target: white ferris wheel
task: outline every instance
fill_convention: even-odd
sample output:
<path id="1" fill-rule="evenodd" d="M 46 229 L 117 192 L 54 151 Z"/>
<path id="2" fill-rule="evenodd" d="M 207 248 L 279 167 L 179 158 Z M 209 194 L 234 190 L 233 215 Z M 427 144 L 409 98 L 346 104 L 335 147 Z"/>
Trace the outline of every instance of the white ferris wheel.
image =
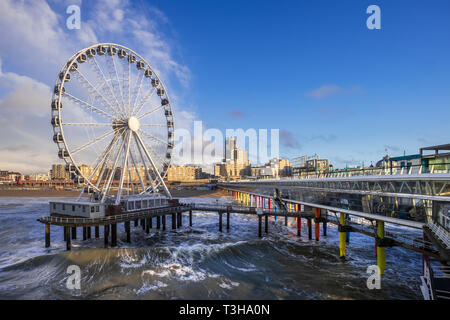
<path id="1" fill-rule="evenodd" d="M 56 81 L 51 103 L 53 138 L 58 147 L 58 156 L 66 162 L 66 169 L 70 174 L 72 179 L 84 184 L 83 193 L 92 194 L 91 199 L 102 202 L 112 201 L 119 205 L 121 196 L 128 194 L 138 194 L 155 193 L 161 190 L 171 197 L 168 189 L 163 180 L 170 165 L 174 141 L 174 130 L 173 115 L 168 95 L 164 85 L 150 65 L 139 55 L 130 49 L 121 45 L 110 43 L 101 43 L 82 49 L 71 57 L 61 70 Z"/>

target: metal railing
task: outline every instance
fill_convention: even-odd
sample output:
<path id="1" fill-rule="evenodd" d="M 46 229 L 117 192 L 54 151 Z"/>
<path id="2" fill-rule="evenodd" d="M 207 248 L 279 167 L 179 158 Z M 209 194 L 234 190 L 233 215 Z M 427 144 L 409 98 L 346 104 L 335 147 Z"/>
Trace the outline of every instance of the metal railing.
<path id="1" fill-rule="evenodd" d="M 177 212 L 180 210 L 184 211 L 188 210 L 192 207 L 186 204 L 182 204 L 182 205 L 174 207 L 168 207 L 156 209 L 144 209 L 137 212 L 126 213 L 115 215 L 96 218 L 82 218 L 70 217 L 48 216 L 43 216 L 37 220 L 43 223 L 66 224 L 103 224 L 126 221 L 150 216 L 155 215 L 167 213 Z"/>
<path id="2" fill-rule="evenodd" d="M 438 238 L 446 245 L 447 249 L 450 249 L 450 237 L 449 232 L 439 225 L 431 221 L 426 225 L 430 228 L 430 229 L 436 236 Z"/>
<path id="3" fill-rule="evenodd" d="M 340 169 L 328 171 L 329 170 L 321 170 L 299 174 L 288 177 L 257 177 L 250 179 L 241 179 L 238 181 L 248 182 L 258 180 L 279 180 L 302 179 L 327 178 L 339 178 L 361 176 L 380 176 L 403 175 L 437 174 L 444 173 L 450 173 L 450 163 L 444 163 L 440 164 L 432 164 L 428 166 L 419 165 L 386 167 L 380 168 L 376 168 Z"/>

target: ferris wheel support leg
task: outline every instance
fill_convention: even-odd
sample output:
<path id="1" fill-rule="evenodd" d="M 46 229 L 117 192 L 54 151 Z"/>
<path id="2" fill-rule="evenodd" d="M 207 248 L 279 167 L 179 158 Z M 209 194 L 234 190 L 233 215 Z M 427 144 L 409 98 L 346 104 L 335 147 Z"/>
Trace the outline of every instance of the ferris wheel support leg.
<path id="1" fill-rule="evenodd" d="M 163 187 L 164 191 L 169 198 L 170 199 L 172 199 L 172 197 L 169 191 L 160 174 L 153 161 L 153 160 L 149 154 L 147 149 L 144 144 L 141 138 L 137 132 L 134 132 L 135 137 L 139 142 L 144 151 L 152 166 L 155 171 L 157 177 L 161 183 L 161 184 Z"/>
<path id="2" fill-rule="evenodd" d="M 121 175 L 120 180 L 119 187 L 116 198 L 115 205 L 118 205 L 120 202 L 123 186 L 123 184 L 124 178 L 127 171 L 126 165 L 127 167 L 128 158 L 130 147 L 131 136 L 131 132 L 129 132 L 127 138 L 126 148 L 126 152 L 124 158 Z"/>

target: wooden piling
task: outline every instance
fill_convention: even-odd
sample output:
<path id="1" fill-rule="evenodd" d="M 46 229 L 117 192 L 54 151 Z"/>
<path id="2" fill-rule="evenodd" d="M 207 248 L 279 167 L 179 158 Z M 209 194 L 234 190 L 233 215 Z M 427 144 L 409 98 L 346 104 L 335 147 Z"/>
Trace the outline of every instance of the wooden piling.
<path id="1" fill-rule="evenodd" d="M 172 229 L 176 229 L 176 214 L 174 213 L 171 215 Z"/>
<path id="2" fill-rule="evenodd" d="M 265 216 L 265 233 L 268 233 L 268 219 L 269 221 L 268 217 L 269 217 L 267 213 Z"/>
<path id="3" fill-rule="evenodd" d="M 226 229 L 229 230 L 230 228 L 230 212 L 227 211 L 226 220 Z"/>
<path id="4" fill-rule="evenodd" d="M 166 216 L 165 213 L 162 217 L 162 228 L 164 232 L 166 229 Z"/>
<path id="5" fill-rule="evenodd" d="M 144 221 L 145 229 L 145 233 L 148 234 L 149 234 L 150 230 L 149 222 L 150 218 L 146 218 L 148 219 L 143 219 Z"/>
<path id="6" fill-rule="evenodd" d="M 147 230 L 146 227 L 146 219 L 144 218 L 142 219 L 141 220 L 141 224 L 142 230 Z"/>
<path id="7" fill-rule="evenodd" d="M 66 239 L 66 250 L 70 251 L 71 249 L 71 245 L 70 228 L 68 227 L 63 228 L 65 229 Z"/>
<path id="8" fill-rule="evenodd" d="M 157 229 L 160 229 L 161 225 L 160 216 L 158 216 L 156 217 L 157 225 Z"/>
<path id="9" fill-rule="evenodd" d="M 153 228 L 152 223 L 153 218 L 151 217 L 150 216 L 148 220 L 149 228 L 152 229 Z"/>
<path id="10" fill-rule="evenodd" d="M 286 214 L 285 219 L 285 226 L 289 225 L 288 224 L 288 217 Z"/>
<path id="11" fill-rule="evenodd" d="M 84 242 L 87 238 L 87 228 L 85 227 L 83 227 L 83 240 Z"/>
<path id="12" fill-rule="evenodd" d="M 130 223 L 131 222 L 127 221 L 125 223 L 126 238 L 126 242 L 129 243 L 131 242 L 130 229 Z"/>
<path id="13" fill-rule="evenodd" d="M 318 220 L 320 217 L 320 210 L 319 208 L 315 208 L 315 240 L 318 241 L 319 241 L 320 233 L 320 224 Z"/>
<path id="14" fill-rule="evenodd" d="M 46 223 L 48 224 L 45 224 L 45 246 L 46 248 L 50 247 L 50 224 Z"/>
<path id="15" fill-rule="evenodd" d="M 111 224 L 111 245 L 112 247 L 116 247 L 117 245 L 117 225 L 118 224 L 115 223 Z"/>
<path id="16" fill-rule="evenodd" d="M 71 229 L 72 233 L 72 239 L 74 239 L 74 241 L 77 237 L 77 231 L 76 227 L 72 227 Z"/>
<path id="17" fill-rule="evenodd" d="M 190 210 L 189 213 L 189 226 L 192 227 L 192 210 Z"/>
<path id="18" fill-rule="evenodd" d="M 181 211 L 177 214 L 179 214 L 179 227 L 182 227 L 182 221 L 183 215 L 182 217 L 182 212 Z"/>
<path id="19" fill-rule="evenodd" d="M 99 226 L 95 226 L 95 238 L 99 238 Z"/>
<path id="20" fill-rule="evenodd" d="M 308 239 L 311 240 L 312 240 L 312 225 L 311 218 L 307 218 L 308 234 Z"/>
<path id="21" fill-rule="evenodd" d="M 66 240 L 66 250 L 69 251 L 71 250 L 71 242 L 70 231 L 70 227 L 64 227 L 64 229 Z"/>
<path id="22" fill-rule="evenodd" d="M 63 227 L 63 233 L 64 241 L 67 241 L 67 236 L 66 227 Z"/>
<path id="23" fill-rule="evenodd" d="M 87 228 L 87 238 L 90 239 L 91 239 L 91 228 L 89 225 Z"/>
<path id="24" fill-rule="evenodd" d="M 262 236 L 262 216 L 260 215 L 258 215 L 258 237 L 261 238 Z"/>
<path id="25" fill-rule="evenodd" d="M 138 219 L 135 219 L 134 222 L 134 227 L 137 227 L 138 225 Z"/>
<path id="26" fill-rule="evenodd" d="M 218 212 L 219 216 L 219 232 L 222 232 L 222 212 Z"/>
<path id="27" fill-rule="evenodd" d="M 109 237 L 109 225 L 104 225 L 104 247 L 106 248 L 108 247 Z"/>

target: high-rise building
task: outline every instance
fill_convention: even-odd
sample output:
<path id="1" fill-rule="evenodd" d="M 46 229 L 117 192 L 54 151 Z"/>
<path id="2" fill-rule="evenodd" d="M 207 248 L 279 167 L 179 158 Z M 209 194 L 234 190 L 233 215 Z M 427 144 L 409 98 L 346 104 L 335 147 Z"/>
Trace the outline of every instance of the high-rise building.
<path id="1" fill-rule="evenodd" d="M 229 162 L 233 160 L 234 156 L 234 152 L 236 148 L 236 138 L 234 137 L 228 137 L 225 142 L 225 157 L 224 161 L 227 162 Z"/>
<path id="2" fill-rule="evenodd" d="M 52 165 L 51 174 L 51 179 L 54 180 L 66 180 L 70 179 L 69 173 L 66 171 L 65 166 L 64 164 L 54 164 Z"/>

